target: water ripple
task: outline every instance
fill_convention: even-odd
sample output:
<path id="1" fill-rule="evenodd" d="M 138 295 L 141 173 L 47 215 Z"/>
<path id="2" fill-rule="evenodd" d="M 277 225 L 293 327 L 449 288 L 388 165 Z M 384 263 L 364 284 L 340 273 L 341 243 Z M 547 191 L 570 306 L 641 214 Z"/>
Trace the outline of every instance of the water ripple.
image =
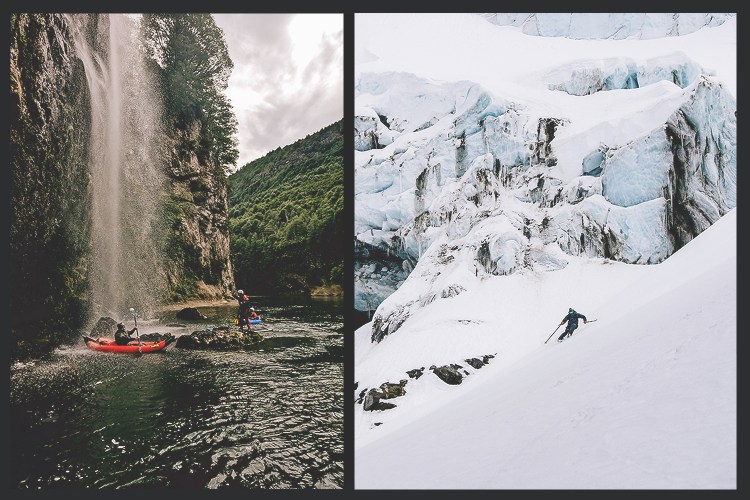
<path id="1" fill-rule="evenodd" d="M 293 308 L 281 321 L 270 323 L 262 349 L 238 352 L 191 351 L 170 347 L 167 351 L 138 357 L 93 352 L 80 345 L 58 350 L 52 359 L 11 366 L 11 480 L 17 489 L 82 488 L 125 488 L 141 486 L 217 489 L 222 488 L 342 488 L 343 480 L 343 364 L 331 358 L 326 346 L 341 340 L 340 325 L 326 312 L 315 312 L 322 321 L 302 322 L 304 308 Z"/>

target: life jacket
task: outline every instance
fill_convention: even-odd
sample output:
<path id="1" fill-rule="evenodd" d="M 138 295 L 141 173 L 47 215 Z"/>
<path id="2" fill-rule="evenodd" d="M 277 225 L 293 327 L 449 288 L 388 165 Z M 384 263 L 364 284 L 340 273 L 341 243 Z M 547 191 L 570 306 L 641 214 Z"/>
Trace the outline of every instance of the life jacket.
<path id="1" fill-rule="evenodd" d="M 240 305 L 240 311 L 244 317 L 246 315 L 249 313 L 250 307 L 249 297 L 246 296 L 248 295 L 241 295 L 243 296 L 239 299 Z"/>

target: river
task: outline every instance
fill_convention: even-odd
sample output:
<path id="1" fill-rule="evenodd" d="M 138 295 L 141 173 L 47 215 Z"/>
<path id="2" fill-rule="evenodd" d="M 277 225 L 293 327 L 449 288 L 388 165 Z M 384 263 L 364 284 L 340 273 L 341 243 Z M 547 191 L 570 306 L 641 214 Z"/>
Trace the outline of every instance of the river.
<path id="1" fill-rule="evenodd" d="M 141 355 L 103 353 L 90 350 L 81 341 L 56 350 L 50 358 L 10 366 L 11 461 L 11 489 L 125 488 L 137 486 L 204 489 L 225 488 L 342 488 L 344 451 L 343 358 L 343 301 L 339 299 L 286 299 L 255 297 L 252 302 L 265 322 L 255 327 L 265 338 L 254 350 L 224 352 L 180 349 L 173 343 L 164 351 Z M 208 319 L 191 322 L 175 319 L 175 311 L 165 311 L 159 319 L 139 320 L 139 332 L 171 332 L 176 336 L 231 322 L 238 307 L 230 304 L 198 308 Z M 127 329 L 134 324 L 126 319 Z"/>

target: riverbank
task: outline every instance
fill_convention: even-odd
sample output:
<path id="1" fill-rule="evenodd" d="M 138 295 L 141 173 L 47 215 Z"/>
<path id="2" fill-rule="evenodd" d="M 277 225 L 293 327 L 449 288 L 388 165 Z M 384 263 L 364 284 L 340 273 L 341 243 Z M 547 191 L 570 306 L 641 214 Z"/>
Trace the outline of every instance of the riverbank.
<path id="1" fill-rule="evenodd" d="M 330 285 L 328 286 L 321 286 L 313 288 L 310 292 L 310 296 L 315 297 L 343 297 L 343 287 L 339 285 Z"/>
<path id="2" fill-rule="evenodd" d="M 196 308 L 207 307 L 217 307 L 232 304 L 237 304 L 237 300 L 219 299 L 194 299 L 188 301 L 169 303 L 160 305 L 157 309 L 162 312 L 169 311 L 178 311 L 190 307 Z"/>
<path id="3" fill-rule="evenodd" d="M 169 311 L 178 311 L 184 308 L 189 307 L 199 308 L 202 307 L 217 307 L 237 303 L 236 299 L 190 299 L 192 300 L 162 304 L 157 309 L 162 312 Z M 339 285 L 333 285 L 329 286 L 322 286 L 314 288 L 310 291 L 309 296 L 317 298 L 328 297 L 336 298 L 337 297 L 343 297 L 343 288 Z M 251 296 L 251 301 L 255 299 Z"/>

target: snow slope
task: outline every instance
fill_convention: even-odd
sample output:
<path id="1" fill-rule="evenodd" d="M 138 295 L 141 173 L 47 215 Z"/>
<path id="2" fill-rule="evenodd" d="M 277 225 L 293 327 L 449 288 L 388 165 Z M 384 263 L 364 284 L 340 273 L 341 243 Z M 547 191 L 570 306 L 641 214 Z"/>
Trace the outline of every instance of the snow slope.
<path id="1" fill-rule="evenodd" d="M 361 310 L 377 308 L 372 321 L 355 331 L 355 488 L 735 488 L 736 480 L 736 17 L 689 34 L 649 39 L 593 40 L 531 36 L 512 26 L 498 26 L 470 14 L 356 14 L 355 19 L 356 68 L 355 111 L 355 228 L 358 245 L 355 266 L 355 306 Z M 595 319 L 562 344 L 555 341 L 560 329 L 545 343 L 570 306 Z M 370 391 L 401 382 L 406 395 L 381 400 L 398 406 L 389 410 L 363 411 Z M 432 373 L 431 366 L 461 364 L 462 384 L 449 386 Z M 490 362 L 473 369 L 466 360 L 483 357 Z M 423 369 L 418 379 L 406 372 Z"/>
<path id="2" fill-rule="evenodd" d="M 422 353 L 424 362 L 459 362 L 466 356 L 497 351 L 497 357 L 480 370 L 472 371 L 460 386 L 448 386 L 429 373 L 406 384 L 407 395 L 389 400 L 400 406 L 387 411 L 356 412 L 355 457 L 355 488 L 361 488 L 626 489 L 733 489 L 737 486 L 736 208 L 664 262 L 649 267 L 579 259 L 578 263 L 556 272 L 495 279 L 458 297 L 466 300 L 435 317 L 422 317 L 409 335 L 395 335 L 376 345 L 382 350 L 375 360 L 391 360 L 386 367 L 368 365 L 369 335 L 367 325 L 356 331 L 355 371 L 361 388 L 401 379 L 420 357 L 405 359 L 399 353 Z M 570 305 L 597 322 L 581 325 L 574 335 L 562 343 L 547 338 Z M 428 337 L 446 329 L 454 332 L 431 345 Z M 456 324 L 459 318 L 472 318 L 476 323 Z"/>

